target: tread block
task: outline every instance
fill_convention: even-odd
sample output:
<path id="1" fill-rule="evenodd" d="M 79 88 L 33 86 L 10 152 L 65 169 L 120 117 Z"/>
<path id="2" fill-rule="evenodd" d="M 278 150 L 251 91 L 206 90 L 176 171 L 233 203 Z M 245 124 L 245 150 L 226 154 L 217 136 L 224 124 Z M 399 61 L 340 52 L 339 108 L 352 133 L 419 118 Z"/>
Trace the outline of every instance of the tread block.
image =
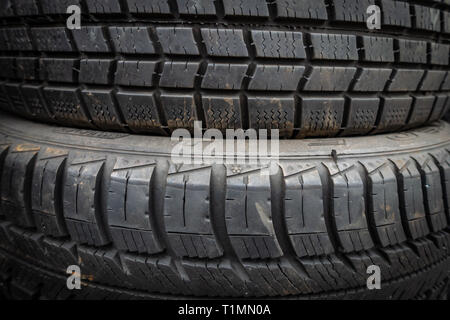
<path id="1" fill-rule="evenodd" d="M 117 62 L 117 68 L 115 74 L 115 84 L 119 85 L 128 86 L 134 86 L 153 87 L 153 77 L 155 73 L 156 69 L 156 62 L 150 61 L 143 61 L 139 60 L 133 61 L 125 60 L 121 60 Z"/>
<path id="2" fill-rule="evenodd" d="M 241 89 L 243 81 L 246 76 L 246 73 L 248 68 L 248 64 L 237 64 L 215 63 L 208 63 L 207 68 L 201 84 L 201 88 L 212 89 L 216 89 L 237 90 Z"/>
<path id="3" fill-rule="evenodd" d="M 78 49 L 82 52 L 111 52 L 108 42 L 104 35 L 105 29 L 100 26 L 93 26 L 83 27 L 83 26 L 78 30 L 72 30 L 72 34 Z"/>
<path id="4" fill-rule="evenodd" d="M 357 69 L 353 67 L 331 67 L 313 66 L 311 73 L 308 77 L 308 79 L 303 89 L 309 91 L 347 91 L 352 81 Z"/>
<path id="5" fill-rule="evenodd" d="M 443 21 L 443 30 L 440 31 L 447 33 L 450 33 L 450 12 L 446 11 L 441 11 L 443 15 L 442 17 Z"/>
<path id="6" fill-rule="evenodd" d="M 431 43 L 431 64 L 440 65 L 448 65 L 449 61 L 449 56 L 450 46 L 448 45 L 437 43 Z"/>
<path id="7" fill-rule="evenodd" d="M 445 91 L 450 90 L 450 72 L 447 72 L 447 74 L 443 84 L 442 85 L 441 90 Z"/>
<path id="8" fill-rule="evenodd" d="M 161 87 L 186 88 L 194 88 L 194 83 L 200 66 L 200 62 L 165 62 L 164 65 L 160 81 L 159 83 Z"/>
<path id="9" fill-rule="evenodd" d="M 9 234 L 14 245 L 16 251 L 26 256 L 33 261 L 38 261 L 43 259 L 43 256 L 45 262 L 45 255 L 42 246 L 43 235 L 39 233 L 35 233 L 29 230 L 12 226 L 9 230 Z"/>
<path id="10" fill-rule="evenodd" d="M 164 53 L 168 54 L 181 55 L 199 55 L 198 45 L 195 40 L 192 28 L 178 27 L 158 27 L 156 32 L 162 47 Z"/>
<path id="11" fill-rule="evenodd" d="M 38 64 L 38 60 L 37 58 L 27 57 L 20 57 L 16 58 L 16 74 L 19 79 L 30 80 L 37 80 L 38 76 L 37 68 Z"/>
<path id="12" fill-rule="evenodd" d="M 17 79 L 19 78 L 18 71 L 19 73 L 18 67 L 15 67 L 17 59 L 16 59 L 12 57 L 0 57 L 0 67 L 2 71 L 2 78 L 6 78 Z"/>
<path id="13" fill-rule="evenodd" d="M 243 31 L 240 29 L 222 29 L 202 28 L 201 33 L 208 55 L 212 56 L 233 57 L 248 57 L 248 51 L 244 40 Z"/>
<path id="14" fill-rule="evenodd" d="M 392 38 L 382 37 L 367 36 L 363 36 L 359 38 L 362 39 L 363 49 L 362 54 L 363 52 L 363 60 L 367 61 L 388 62 L 394 62 L 395 59 L 394 54 L 394 41 Z"/>
<path id="15" fill-rule="evenodd" d="M 77 68 L 78 59 L 50 58 L 44 58 L 39 60 L 39 77 L 41 80 L 59 82 L 76 82 L 76 78 L 74 76 L 74 72 Z"/>
<path id="16" fill-rule="evenodd" d="M 1 146 L 0 147 L 0 181 L 1 183 L 1 178 L 3 174 L 4 163 L 9 147 L 9 145 L 3 145 Z M 0 184 L 0 217 L 3 217 L 4 215 L 4 214 L 1 209 L 1 198 L 2 190 L 1 192 L 2 187 Z"/>
<path id="17" fill-rule="evenodd" d="M 110 240 L 103 227 L 103 219 L 99 199 L 101 192 L 100 186 L 102 183 L 102 178 L 105 164 L 104 159 L 97 158 L 87 155 L 86 156 L 68 160 L 66 171 L 66 175 L 64 181 L 63 197 L 64 215 L 69 233 L 72 239 L 80 243 L 98 246 L 102 246 L 108 244 Z"/>
<path id="18" fill-rule="evenodd" d="M 302 106 L 301 111 L 301 128 L 299 136 L 301 137 L 312 136 L 327 136 L 331 134 L 339 132 L 343 118 L 344 104 L 345 101 L 343 97 L 327 98 L 301 97 Z"/>
<path id="19" fill-rule="evenodd" d="M 244 1 L 238 0 L 222 0 L 223 2 L 226 17 L 227 16 L 246 16 L 269 17 L 269 11 L 267 6 L 267 2 L 264 0 L 248 0 Z"/>
<path id="20" fill-rule="evenodd" d="M 10 17 L 14 16 L 14 11 L 13 2 L 10 0 L 5 0 L 0 3 L 0 17 Z"/>
<path id="21" fill-rule="evenodd" d="M 312 59 L 340 60 L 358 60 L 358 53 L 356 43 L 356 37 L 352 35 L 332 34 L 327 34 L 311 33 L 310 35 L 312 46 Z"/>
<path id="22" fill-rule="evenodd" d="M 422 188 L 424 195 L 425 210 L 430 228 L 433 233 L 444 229 L 447 227 L 447 222 L 443 198 L 443 192 L 440 172 L 433 159 L 429 156 L 417 156 L 413 158 L 416 162 L 422 178 Z"/>
<path id="23" fill-rule="evenodd" d="M 394 74 L 391 82 L 388 87 L 388 91 L 416 91 L 418 88 L 423 77 L 425 70 L 405 69 L 398 69 Z"/>
<path id="24" fill-rule="evenodd" d="M 1 221 L 0 224 L 0 247 L 4 248 L 5 249 L 9 249 L 13 247 L 13 245 L 11 242 L 12 238 L 10 234 L 10 228 L 13 226 L 11 222 L 5 221 Z"/>
<path id="25" fill-rule="evenodd" d="M 4 29 L 5 35 L 8 42 L 7 41 L 7 46 L 8 50 L 19 51 L 32 51 L 33 49 L 33 44 L 29 36 L 26 28 L 6 28 L 8 29 Z"/>
<path id="26" fill-rule="evenodd" d="M 2 51 L 6 51 L 10 50 L 9 47 L 8 40 L 9 42 L 8 37 L 6 33 L 6 29 L 0 29 L 0 48 Z"/>
<path id="27" fill-rule="evenodd" d="M 27 107 L 24 100 L 23 99 L 23 95 L 21 91 L 21 85 L 17 83 L 7 83 L 4 87 L 5 92 L 8 97 L 10 102 L 11 102 L 11 110 L 16 113 L 25 116 L 29 114 Z"/>
<path id="28" fill-rule="evenodd" d="M 443 94 L 435 95 L 436 99 L 435 104 L 431 114 L 430 117 L 429 122 L 431 122 L 439 120 L 441 116 L 444 112 L 445 111 L 448 104 L 448 96 Z"/>
<path id="29" fill-rule="evenodd" d="M 393 71 L 392 69 L 378 68 L 368 68 L 362 67 L 364 68 L 360 68 L 360 74 L 356 81 L 352 91 L 366 91 L 370 92 L 383 91 L 387 84 Z"/>
<path id="30" fill-rule="evenodd" d="M 299 83 L 305 71 L 305 67 L 301 66 L 272 65 L 258 64 L 254 74 L 250 81 L 248 89 L 251 90 L 260 90 L 264 91 L 268 90 L 279 91 L 296 91 Z"/>
<path id="31" fill-rule="evenodd" d="M 283 295 L 282 291 L 289 295 L 301 288 L 307 292 L 317 292 L 324 288 L 322 275 L 315 274 L 305 266 L 306 272 L 309 274 L 314 274 L 315 280 L 313 280 L 303 274 L 295 268 L 290 263 L 279 263 L 272 261 L 262 264 L 251 261 L 245 261 L 243 264 L 244 268 L 251 271 L 249 275 L 250 280 L 247 285 L 253 283 L 254 285 L 248 287 L 254 291 L 253 286 L 257 286 L 256 292 L 259 292 L 258 296 L 274 297 Z M 329 270 L 325 271 L 324 274 L 330 274 L 326 271 L 332 271 L 331 264 Z M 317 282 L 315 279 L 322 279 Z"/>
<path id="32" fill-rule="evenodd" d="M 169 5 L 168 0 L 126 0 L 126 2 L 130 12 L 136 14 L 147 14 L 168 15 L 172 14 Z"/>
<path id="33" fill-rule="evenodd" d="M 405 241 L 406 239 L 401 222 L 397 184 L 397 179 L 395 173 L 388 163 L 380 160 L 373 162 L 361 162 L 368 172 L 368 180 L 369 210 L 368 214 L 369 220 L 376 232 L 376 236 L 379 244 L 384 247 L 401 243 Z"/>
<path id="34" fill-rule="evenodd" d="M 84 277 L 91 281 L 94 279 L 100 283 L 108 284 L 118 286 L 130 287 L 130 284 L 124 271 L 121 264 L 119 253 L 117 250 L 111 249 L 100 249 L 84 246 L 78 246 L 78 252 L 79 260 L 81 261 L 80 266 Z"/>
<path id="35" fill-rule="evenodd" d="M 56 239 L 48 238 L 43 238 L 42 243 L 43 249 L 46 254 L 47 259 L 49 263 L 55 268 L 59 269 L 63 269 L 62 271 L 66 272 L 68 265 L 76 265 L 79 263 L 77 251 L 77 246 L 75 242 L 69 241 L 64 241 Z"/>
<path id="36" fill-rule="evenodd" d="M 332 253 L 334 250 L 326 228 L 324 213 L 323 187 L 318 170 L 313 167 L 311 168 L 298 166 L 282 166 L 284 176 L 285 186 L 285 194 L 283 199 L 285 210 L 285 219 L 288 235 L 295 252 L 298 257 L 323 255 Z"/>
<path id="37" fill-rule="evenodd" d="M 25 102 L 32 116 L 45 121 L 50 121 L 51 117 L 48 112 L 42 97 L 42 87 L 33 85 L 23 85 L 21 89 L 23 96 Z"/>
<path id="38" fill-rule="evenodd" d="M 447 151 L 439 162 L 439 168 L 441 172 L 441 177 L 443 190 L 442 190 L 444 197 L 444 202 L 447 215 L 447 219 L 450 219 L 450 161 L 449 154 Z"/>
<path id="39" fill-rule="evenodd" d="M 375 126 L 376 121 L 380 102 L 379 98 L 369 98 L 349 97 L 350 101 L 347 124 L 343 132 L 347 135 L 362 134 L 366 134 L 370 132 Z"/>
<path id="40" fill-rule="evenodd" d="M 7 93 L 5 87 L 4 82 L 0 82 L 0 109 L 2 109 L 4 111 L 12 111 L 12 107 Z"/>
<path id="41" fill-rule="evenodd" d="M 234 176 L 232 167 L 227 168 L 227 178 L 225 208 L 225 216 L 227 228 L 233 248 L 237 255 L 241 259 L 256 259 L 277 258 L 283 255 L 281 247 L 276 237 L 272 219 L 273 212 L 271 206 L 271 188 L 269 176 L 260 175 L 259 170 L 255 173 L 250 173 L 240 172 Z"/>
<path id="42" fill-rule="evenodd" d="M 295 121 L 295 111 L 296 103 L 294 97 L 248 97 L 248 109 L 250 121 L 250 128 L 266 129 L 270 135 L 270 129 L 278 129 L 280 137 L 290 137 L 293 133 Z"/>
<path id="43" fill-rule="evenodd" d="M 417 239 L 425 236 L 429 234 L 429 230 L 425 214 L 423 194 L 421 186 L 421 175 L 412 159 L 397 159 L 393 161 L 399 183 L 400 207 L 401 212 L 407 222 L 406 233 L 413 239 Z"/>
<path id="44" fill-rule="evenodd" d="M 122 10 L 120 4 L 120 0 L 85 0 L 89 13 L 96 14 L 121 14 Z"/>
<path id="45" fill-rule="evenodd" d="M 304 1 L 290 0 L 276 0 L 276 9 L 277 17 L 284 18 L 307 19 L 324 20 L 328 19 L 327 9 L 325 1 L 321 0 L 317 1 L 309 0 Z"/>
<path id="46" fill-rule="evenodd" d="M 334 16 L 334 20 L 340 21 L 355 22 L 366 22 L 368 18 L 366 11 L 369 6 L 376 3 L 372 0 L 333 0 L 332 3 L 332 8 Z"/>
<path id="47" fill-rule="evenodd" d="M 30 228 L 35 226 L 30 208 L 30 198 L 31 196 L 29 188 L 32 182 L 32 176 L 37 153 L 40 147 L 31 145 L 17 145 L 7 154 L 4 162 L 1 180 L 2 184 L 1 195 L 1 210 L 8 220 L 19 226 Z"/>
<path id="48" fill-rule="evenodd" d="M 441 28 L 440 19 L 440 10 L 438 9 L 416 5 L 414 5 L 414 10 L 415 28 L 419 29 L 439 32 Z"/>
<path id="49" fill-rule="evenodd" d="M 198 120 L 195 100 L 193 95 L 185 94 L 178 94 L 162 93 L 160 97 L 163 111 L 169 129 L 174 130 L 178 128 L 194 128 L 194 121 Z"/>
<path id="50" fill-rule="evenodd" d="M 303 34 L 300 32 L 274 31 L 252 30 L 251 35 L 256 52 L 256 57 L 273 58 L 282 58 L 301 59 L 305 59 L 306 57 L 305 47 L 303 41 Z"/>
<path id="51" fill-rule="evenodd" d="M 60 14 L 66 14 L 67 8 L 71 5 L 78 5 L 80 8 L 81 6 L 80 0 L 58 0 L 58 2 L 56 2 L 52 0 L 40 0 L 40 4 L 42 9 L 42 12 L 45 14 L 55 15 Z"/>
<path id="52" fill-rule="evenodd" d="M 220 130 L 231 129 L 238 129 L 244 127 L 241 111 L 241 104 L 239 96 L 225 96 L 203 95 L 202 100 L 203 107 L 205 115 L 206 123 L 207 128 L 216 128 Z"/>
<path id="53" fill-rule="evenodd" d="M 400 39 L 398 40 L 399 52 L 399 62 L 416 63 L 427 63 L 427 41 L 418 41 L 412 40 Z"/>
<path id="54" fill-rule="evenodd" d="M 178 12 L 182 15 L 216 15 L 216 11 L 214 3 L 214 0 L 177 0 Z"/>
<path id="55" fill-rule="evenodd" d="M 166 231 L 172 248 L 178 256 L 182 257 L 215 258 L 222 256 L 223 252 L 223 248 L 217 240 L 213 231 L 210 203 L 210 195 L 211 167 L 184 166 L 180 168 L 171 167 L 169 170 L 164 201 L 164 218 Z"/>
<path id="56" fill-rule="evenodd" d="M 119 91 L 116 95 L 118 102 L 125 120 L 131 130 L 135 132 L 149 132 L 162 133 L 161 124 L 154 96 L 152 93 L 138 93 Z"/>
<path id="57" fill-rule="evenodd" d="M 80 62 L 80 70 L 79 79 L 80 83 L 95 84 L 109 84 L 110 80 L 110 75 L 114 60 L 110 59 L 82 59 Z"/>
<path id="58" fill-rule="evenodd" d="M 62 209 L 62 204 L 60 200 L 62 190 L 61 189 L 63 178 L 65 165 L 67 157 L 67 153 L 62 150 L 47 148 L 46 152 L 41 154 L 35 165 L 33 176 L 31 206 L 36 227 L 43 234 L 55 237 L 63 237 L 69 234 L 65 225 Z"/>
<path id="59" fill-rule="evenodd" d="M 382 111 L 379 123 L 375 131 L 377 132 L 394 131 L 399 129 L 406 124 L 407 119 L 412 105 L 413 100 L 412 97 L 382 97 L 383 110 Z"/>
<path id="60" fill-rule="evenodd" d="M 144 256 L 125 254 L 123 257 L 123 262 L 126 268 L 131 273 L 128 277 L 134 288 L 138 288 L 166 293 L 173 293 L 192 294 L 191 290 L 187 288 L 187 284 L 182 280 L 171 259 L 167 257 L 159 258 L 149 258 Z M 146 281 L 142 281 L 142 275 L 145 276 Z"/>
<path id="61" fill-rule="evenodd" d="M 333 164 L 325 164 L 330 174 L 331 178 L 332 205 L 333 211 L 332 217 L 334 221 L 339 243 L 344 253 L 355 252 L 371 249 L 374 245 L 368 227 L 366 215 L 367 215 L 363 181 L 355 165 L 347 163 Z"/>
<path id="62" fill-rule="evenodd" d="M 44 87 L 44 95 L 48 107 L 55 116 L 55 119 L 61 124 L 70 126 L 75 124 L 90 127 L 92 126 L 88 117 L 82 107 L 81 102 L 78 96 L 78 90 L 74 88 L 54 87 Z"/>
<path id="63" fill-rule="evenodd" d="M 85 89 L 81 91 L 82 97 L 87 109 L 91 116 L 93 122 L 98 128 L 105 129 L 124 130 L 120 121 L 120 117 L 115 107 L 113 97 L 113 90 L 89 89 Z"/>
<path id="64" fill-rule="evenodd" d="M 151 41 L 148 28 L 144 27 L 110 27 L 109 31 L 115 51 L 120 53 L 131 54 L 155 54 L 155 49 L 152 40 Z"/>
<path id="65" fill-rule="evenodd" d="M 68 36 L 68 32 L 66 28 L 62 27 L 43 27 L 41 28 L 31 28 L 31 34 L 35 44 L 38 51 L 51 52 L 74 52 L 75 50 L 74 45 Z"/>
<path id="66" fill-rule="evenodd" d="M 382 22 L 383 25 L 396 26 L 411 27 L 411 23 L 410 8 L 409 4 L 407 2 L 403 2 L 387 0 L 381 0 Z"/>
<path id="67" fill-rule="evenodd" d="M 194 294 L 201 296 L 203 294 L 213 297 L 218 297 L 218 292 L 222 292 L 227 296 L 236 298 L 243 295 L 238 292 L 247 292 L 250 290 L 254 290 L 255 284 L 247 283 L 241 279 L 233 268 L 232 264 L 228 262 L 196 261 L 189 261 L 185 260 L 181 262 L 182 266 L 188 275 L 190 281 L 189 286 L 194 288 L 193 289 Z M 203 288 L 200 290 L 197 288 Z M 206 287 L 201 287 L 206 285 Z"/>
<path id="68" fill-rule="evenodd" d="M 108 194 L 107 203 L 108 221 L 112 239 L 119 250 L 126 250 L 132 252 L 154 254 L 162 251 L 163 247 L 159 240 L 154 233 L 150 221 L 150 215 L 155 213 L 150 211 L 150 183 L 156 163 L 143 160 L 130 160 L 123 158 L 119 158 L 116 163 L 112 172 Z"/>
<path id="69" fill-rule="evenodd" d="M 413 96 L 414 100 L 412 110 L 408 124 L 408 128 L 418 126 L 427 122 L 431 114 L 435 101 L 435 96 Z"/>
<path id="70" fill-rule="evenodd" d="M 447 74 L 447 72 L 446 71 L 438 70 L 428 70 L 420 88 L 421 91 L 438 91 L 441 87 L 444 81 Z"/>

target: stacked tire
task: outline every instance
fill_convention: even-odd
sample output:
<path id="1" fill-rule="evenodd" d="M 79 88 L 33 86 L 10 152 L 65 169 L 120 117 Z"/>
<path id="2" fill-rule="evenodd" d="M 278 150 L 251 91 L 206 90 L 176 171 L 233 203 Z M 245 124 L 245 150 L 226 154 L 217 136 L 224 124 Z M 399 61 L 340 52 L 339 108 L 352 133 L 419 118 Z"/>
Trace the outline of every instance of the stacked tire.
<path id="1" fill-rule="evenodd" d="M 294 0 L 63 0 L 2 0 L 0 8 L 0 291 L 8 298 L 86 299 L 221 298 L 379 299 L 446 299 L 449 287 L 450 257 L 450 124 L 442 121 L 450 106 L 450 1 Z M 175 142 L 170 137 L 177 128 L 193 131 L 196 120 L 206 129 L 278 130 L 280 155 L 273 174 L 262 174 L 268 167 L 263 164 L 174 163 L 171 155 Z M 66 270 L 77 265 L 82 273 L 82 290 L 68 290 Z M 81 28 L 72 30 L 66 26 L 68 6 L 77 5 L 81 10 Z M 369 30 L 367 7 L 375 4 L 381 8 L 381 29 Z M 371 265 L 381 268 L 381 290 L 369 290 L 366 283 Z"/>

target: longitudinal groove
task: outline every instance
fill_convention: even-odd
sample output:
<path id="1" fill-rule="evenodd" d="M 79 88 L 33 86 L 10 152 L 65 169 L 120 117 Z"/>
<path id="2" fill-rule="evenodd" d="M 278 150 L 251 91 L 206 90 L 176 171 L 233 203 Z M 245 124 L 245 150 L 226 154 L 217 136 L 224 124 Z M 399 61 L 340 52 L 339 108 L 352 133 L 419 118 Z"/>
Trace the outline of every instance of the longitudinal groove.
<path id="1" fill-rule="evenodd" d="M 300 260 L 296 256 L 295 251 L 289 239 L 286 223 L 285 208 L 284 202 L 285 194 L 285 188 L 284 175 L 282 170 L 278 165 L 276 173 L 270 175 L 271 202 L 272 220 L 276 238 L 280 246 L 283 253 L 282 259 L 286 259 L 286 260 L 302 278 L 307 279 L 311 278 Z"/>
<path id="2" fill-rule="evenodd" d="M 215 0 L 214 3 L 215 8 L 217 16 L 219 19 L 223 19 L 225 16 L 225 11 L 224 7 L 223 0 Z"/>
<path id="3" fill-rule="evenodd" d="M 68 234 L 67 227 L 64 216 L 64 197 L 63 193 L 65 182 L 64 183 L 65 176 L 67 169 L 67 158 L 65 158 L 57 170 L 55 184 L 55 204 L 56 220 L 59 226 L 65 234 Z"/>
<path id="4" fill-rule="evenodd" d="M 373 214 L 374 203 L 373 199 L 372 188 L 369 181 L 369 173 L 366 167 L 362 163 L 358 162 L 356 166 L 363 183 L 364 192 L 365 198 L 365 206 L 366 218 L 368 229 L 371 239 L 375 246 L 376 247 L 372 250 L 376 253 L 389 265 L 391 264 L 388 255 L 382 250 L 381 245 L 381 241 L 376 227 L 375 218 Z"/>
<path id="5" fill-rule="evenodd" d="M 424 171 L 422 167 L 416 158 L 412 157 L 412 160 L 420 174 L 421 180 L 421 188 L 423 195 L 423 203 L 425 211 L 427 223 L 430 230 L 435 231 L 436 231 L 435 228 L 434 224 L 432 220 L 430 208 L 429 203 L 429 195 L 427 191 L 426 173 Z"/>
<path id="6" fill-rule="evenodd" d="M 194 97 L 195 101 L 198 120 L 202 122 L 203 127 L 207 126 L 206 125 L 205 112 L 203 105 L 202 95 L 199 91 L 201 87 L 202 82 L 207 69 L 208 63 L 207 56 L 208 58 L 207 50 L 203 41 L 203 39 L 199 28 L 193 28 L 193 33 L 194 41 L 196 42 L 199 53 L 201 56 L 201 60 L 196 77 L 194 81 L 194 86 L 196 90 Z"/>
<path id="7" fill-rule="evenodd" d="M 250 281 L 249 277 L 239 258 L 234 250 L 227 230 L 225 214 L 226 185 L 227 183 L 225 165 L 213 165 L 212 168 L 210 186 L 210 194 L 211 222 L 215 236 L 222 247 L 224 252 L 223 257 L 225 259 L 229 259 L 235 272 L 243 282 Z"/>
<path id="8" fill-rule="evenodd" d="M 108 215 L 106 203 L 107 195 L 108 193 L 111 174 L 113 167 L 113 162 L 106 158 L 101 167 L 99 171 L 95 186 L 96 190 L 95 200 L 95 213 L 97 221 L 100 221 L 98 226 L 101 233 L 106 237 L 107 241 L 111 242 L 111 237 L 110 230 L 108 224 Z"/>
<path id="9" fill-rule="evenodd" d="M 171 11 L 174 15 L 176 19 L 178 19 L 180 15 L 179 14 L 179 10 L 177 2 L 177 0 L 167 0 L 168 3 Z"/>
<path id="10" fill-rule="evenodd" d="M 164 203 L 166 195 L 166 190 L 169 166 L 169 162 L 162 160 L 157 162 L 150 184 L 151 189 L 150 198 L 151 218 L 152 230 L 154 230 L 155 236 L 166 250 L 167 254 L 171 258 L 170 262 L 177 271 L 178 276 L 184 281 L 189 281 L 189 277 L 173 249 L 171 248 L 165 226 L 164 217 Z"/>
<path id="11" fill-rule="evenodd" d="M 343 247 L 339 239 L 338 232 L 335 219 L 335 211 L 332 200 L 334 196 L 333 184 L 331 180 L 331 176 L 328 168 L 322 163 L 317 167 L 319 173 L 323 188 L 322 189 L 323 195 L 324 217 L 326 229 L 333 248 L 334 253 L 350 271 L 354 272 L 356 271 L 355 267 L 349 258 L 343 254 Z"/>
<path id="12" fill-rule="evenodd" d="M 3 180 L 2 182 L 4 164 L 5 158 L 9 151 L 9 146 L 6 146 L 2 151 L 0 154 L 0 198 L 2 194 L 2 187 L 4 184 Z M 1 197 L 0 200 L 0 215 L 3 215 L 2 204 Z"/>
<path id="13" fill-rule="evenodd" d="M 448 201 L 447 194 L 448 196 L 449 192 L 447 184 L 447 180 L 445 170 L 441 162 L 442 160 L 442 162 L 446 161 L 444 156 L 441 160 L 434 155 L 433 154 L 429 154 L 433 161 L 435 163 L 439 170 L 441 182 L 442 192 L 443 196 L 443 200 L 446 212 L 447 224 L 447 229 L 449 225 L 450 227 L 450 205 Z"/>
<path id="14" fill-rule="evenodd" d="M 413 238 L 411 232 L 411 230 L 408 224 L 406 209 L 407 203 L 406 205 L 405 194 L 404 179 L 402 174 L 400 173 L 401 168 L 398 168 L 396 164 L 391 160 L 389 160 L 391 168 L 392 168 L 395 173 L 396 177 L 397 184 L 397 188 L 399 203 L 400 214 L 401 218 L 402 226 L 405 231 L 405 233 L 407 236 L 408 240 L 411 240 Z"/>
<path id="15" fill-rule="evenodd" d="M 37 151 L 33 156 L 29 162 L 26 167 L 26 170 L 24 184 L 24 193 L 23 197 L 25 204 L 24 202 L 24 207 L 29 220 L 33 221 L 32 207 L 31 202 L 32 204 L 32 187 L 33 175 L 35 167 L 35 165 L 38 155 Z"/>

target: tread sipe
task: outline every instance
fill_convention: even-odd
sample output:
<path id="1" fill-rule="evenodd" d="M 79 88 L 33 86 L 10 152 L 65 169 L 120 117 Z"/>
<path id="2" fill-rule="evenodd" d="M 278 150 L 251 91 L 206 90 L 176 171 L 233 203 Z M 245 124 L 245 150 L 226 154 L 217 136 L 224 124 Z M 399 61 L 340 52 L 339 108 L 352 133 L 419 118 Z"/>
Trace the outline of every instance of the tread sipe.
<path id="1" fill-rule="evenodd" d="M 450 5 L 449 1 L 339 0 L 245 0 L 88 0 L 66 1 L 34 0 L 3 0 L 0 6 L 0 18 L 5 21 L 0 27 L 0 108 L 34 119 L 63 125 L 106 130 L 167 135 L 176 128 L 192 128 L 195 120 L 202 121 L 204 128 L 231 129 L 239 128 L 280 129 L 281 137 L 292 138 L 311 136 L 345 136 L 397 131 L 421 126 L 442 118 L 450 103 L 449 49 L 450 45 Z M 67 6 L 78 4 L 83 12 L 81 30 L 68 30 L 65 25 Z M 366 25 L 368 5 L 379 4 L 382 14 L 380 30 L 369 30 Z"/>
<path id="2" fill-rule="evenodd" d="M 277 170 L 271 175 L 261 175 L 267 168 L 261 163 L 242 165 L 207 164 L 177 165 L 169 155 L 173 144 L 169 138 L 66 128 L 35 123 L 5 114 L 0 114 L 0 286 L 7 295 L 62 298 L 127 297 L 264 297 L 390 299 L 404 299 L 434 297 L 446 292 L 450 267 L 449 205 L 450 201 L 450 124 L 445 122 L 403 133 L 364 137 L 281 141 Z M 65 271 L 69 265 L 79 265 L 83 275 L 84 288 L 78 293 L 65 290 Z M 381 267 L 382 290 L 367 290 L 367 268 L 370 264 Z"/>

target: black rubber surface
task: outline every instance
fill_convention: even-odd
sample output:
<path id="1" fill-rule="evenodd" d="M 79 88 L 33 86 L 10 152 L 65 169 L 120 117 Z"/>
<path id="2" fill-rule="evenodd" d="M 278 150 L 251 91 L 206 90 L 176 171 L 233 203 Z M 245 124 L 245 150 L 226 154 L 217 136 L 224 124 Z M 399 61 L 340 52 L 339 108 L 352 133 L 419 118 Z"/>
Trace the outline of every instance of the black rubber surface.
<path id="1" fill-rule="evenodd" d="M 169 153 L 174 144 L 167 138 L 65 128 L 40 124 L 0 114 L 0 217 L 0 279 L 7 294 L 17 296 L 28 294 L 35 297 L 179 297 L 261 297 L 403 299 L 431 297 L 446 291 L 450 267 L 449 193 L 450 189 L 450 124 L 441 122 L 429 127 L 403 133 L 364 137 L 282 141 L 275 175 L 261 175 L 264 165 L 223 165 L 219 164 L 175 165 Z M 86 286 L 79 292 L 65 290 L 65 270 L 70 265 L 80 265 Z M 382 289 L 369 291 L 366 286 L 366 267 L 376 264 L 381 267 Z"/>
<path id="2" fill-rule="evenodd" d="M 354 135 L 395 131 L 419 126 L 440 119 L 449 105 L 450 79 L 449 71 L 450 5 L 449 1 L 335 0 L 254 0 L 248 1 L 226 0 L 87 0 L 65 1 L 35 0 L 3 0 L 0 6 L 1 25 L 0 32 L 0 107 L 22 115 L 63 125 L 132 132 L 143 132 L 166 135 L 176 128 L 183 127 L 192 128 L 194 120 L 201 120 L 204 128 L 279 128 L 283 137 Z M 65 22 L 68 4 L 80 4 L 83 13 L 81 30 L 67 30 Z M 382 10 L 381 30 L 368 31 L 366 8 L 375 2 Z"/>

